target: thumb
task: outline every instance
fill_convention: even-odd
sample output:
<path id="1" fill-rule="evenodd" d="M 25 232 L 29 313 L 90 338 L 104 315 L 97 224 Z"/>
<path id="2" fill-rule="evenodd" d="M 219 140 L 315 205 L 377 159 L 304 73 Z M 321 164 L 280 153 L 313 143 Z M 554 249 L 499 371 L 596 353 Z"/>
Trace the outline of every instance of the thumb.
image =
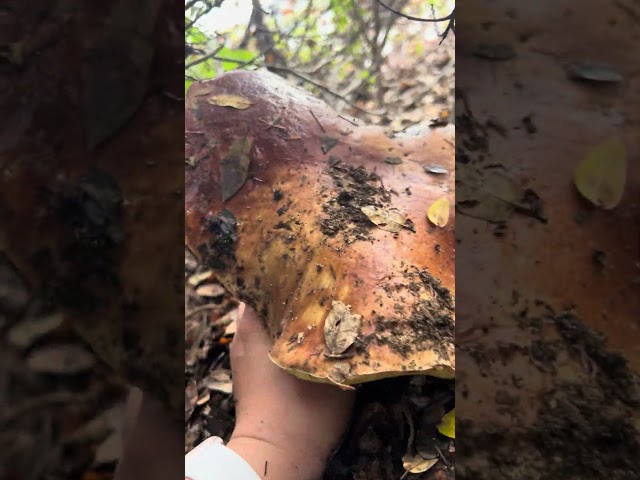
<path id="1" fill-rule="evenodd" d="M 246 355 L 248 350 L 255 354 L 262 355 L 269 351 L 269 337 L 262 320 L 255 311 L 244 303 L 240 303 L 238 310 L 237 325 L 235 336 L 230 346 L 232 356 Z"/>

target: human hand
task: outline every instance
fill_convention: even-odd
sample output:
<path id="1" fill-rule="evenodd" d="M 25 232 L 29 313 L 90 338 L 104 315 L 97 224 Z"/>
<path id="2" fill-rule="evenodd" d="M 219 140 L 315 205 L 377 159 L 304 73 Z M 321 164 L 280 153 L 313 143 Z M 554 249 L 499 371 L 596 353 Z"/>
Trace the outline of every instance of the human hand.
<path id="1" fill-rule="evenodd" d="M 243 457 L 262 478 L 289 480 L 317 479 L 321 477 L 328 457 L 344 432 L 349 420 L 355 396 L 354 391 L 344 391 L 333 385 L 315 383 L 299 379 L 276 366 L 268 357 L 270 342 L 268 334 L 261 320 L 253 310 L 242 304 L 238 313 L 237 331 L 231 346 L 231 359 L 233 379 L 233 391 L 236 402 L 236 426 L 227 446 Z"/>

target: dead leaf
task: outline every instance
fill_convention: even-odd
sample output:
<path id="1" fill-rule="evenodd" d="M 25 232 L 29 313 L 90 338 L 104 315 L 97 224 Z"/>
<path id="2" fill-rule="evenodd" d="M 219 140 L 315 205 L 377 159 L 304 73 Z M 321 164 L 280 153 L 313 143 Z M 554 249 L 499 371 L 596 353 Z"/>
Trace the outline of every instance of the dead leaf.
<path id="1" fill-rule="evenodd" d="M 478 44 L 472 51 L 473 55 L 485 59 L 495 61 L 501 61 L 508 60 L 516 56 L 516 53 L 512 46 L 507 44 Z"/>
<path id="2" fill-rule="evenodd" d="M 397 212 L 374 206 L 365 206 L 360 209 L 369 219 L 373 223 L 381 229 L 387 231 L 394 233 L 397 233 L 407 226 L 407 219 Z"/>
<path id="3" fill-rule="evenodd" d="M 198 104 L 199 98 L 210 94 L 213 90 L 215 85 L 210 82 L 193 82 L 189 88 L 188 94 L 188 101 L 187 101 L 189 109 L 198 109 Z"/>
<path id="4" fill-rule="evenodd" d="M 232 394 L 232 390 L 231 371 L 224 369 L 219 369 L 211 372 L 208 376 L 204 381 L 204 386 L 210 390 L 215 391 L 221 392 L 227 394 Z"/>
<path id="5" fill-rule="evenodd" d="M 196 404 L 197 406 L 201 406 L 209 402 L 210 398 L 210 393 L 208 392 L 204 392 L 202 396 L 201 396 L 197 399 Z"/>
<path id="6" fill-rule="evenodd" d="M 447 197 L 440 197 L 428 208 L 427 215 L 430 221 L 437 226 L 442 227 L 446 226 L 448 222 L 449 216 L 450 205 L 449 201 Z"/>
<path id="7" fill-rule="evenodd" d="M 578 166 L 575 171 L 574 182 L 579 192 L 587 199 L 595 205 L 607 209 L 613 209 L 618 205 L 622 198 L 626 181 L 627 156 L 625 147 L 619 138 L 614 137 L 601 143 L 591 150 Z"/>
<path id="8" fill-rule="evenodd" d="M 32 352 L 27 359 L 27 365 L 33 372 L 42 373 L 64 375 L 72 375 L 88 371 L 95 365 L 95 357 L 85 349 L 78 345 L 74 344 L 59 344 L 40 348 Z"/>
<path id="9" fill-rule="evenodd" d="M 386 157 L 384 160 L 385 163 L 393 165 L 397 165 L 403 163 L 403 160 L 399 157 Z"/>
<path id="10" fill-rule="evenodd" d="M 225 107 L 229 107 L 242 110 L 249 108 L 253 103 L 248 99 L 244 97 L 236 95 L 230 95 L 223 94 L 219 95 L 215 95 L 208 98 L 208 103 L 218 106 Z"/>
<path id="11" fill-rule="evenodd" d="M 249 155 L 252 143 L 251 139 L 244 137 L 235 140 L 222 160 L 220 166 L 220 185 L 222 197 L 222 201 L 225 202 L 236 194 L 242 187 L 247 180 L 250 162 L 250 157 Z"/>
<path id="12" fill-rule="evenodd" d="M 323 137 L 322 140 L 321 149 L 324 154 L 328 153 L 335 145 L 337 145 L 338 141 L 337 139 L 330 137 Z"/>
<path id="13" fill-rule="evenodd" d="M 577 62 L 569 65 L 566 69 L 567 73 L 572 80 L 584 80 L 596 82 L 618 83 L 623 81 L 623 76 L 608 65 L 603 63 L 585 62 Z"/>
<path id="14" fill-rule="evenodd" d="M 203 297 L 216 298 L 221 296 L 225 294 L 226 290 L 220 284 L 214 283 L 204 284 L 200 286 L 196 289 L 196 294 Z"/>
<path id="15" fill-rule="evenodd" d="M 196 274 L 190 276 L 188 280 L 188 284 L 193 287 L 195 287 L 201 283 L 212 278 L 213 276 L 213 271 L 211 270 L 207 270 L 200 273 L 196 273 Z"/>
<path id="16" fill-rule="evenodd" d="M 61 326 L 64 322 L 64 318 L 62 314 L 59 313 L 43 317 L 29 318 L 18 323 L 11 328 L 8 333 L 8 339 L 11 344 L 19 348 L 26 348 L 33 344 L 36 340 L 45 336 Z"/>
<path id="17" fill-rule="evenodd" d="M 185 388 L 185 422 L 189 420 L 195 408 L 198 396 L 198 391 L 196 381 L 193 379 L 189 379 Z"/>
<path id="18" fill-rule="evenodd" d="M 432 164 L 434 165 L 427 165 L 423 167 L 425 171 L 425 172 L 436 175 L 445 175 L 449 173 L 447 169 L 444 167 L 440 165 Z"/>
<path id="19" fill-rule="evenodd" d="M 224 336 L 228 336 L 233 335 L 236 333 L 237 329 L 237 323 L 234 319 L 225 329 L 224 334 Z"/>
<path id="20" fill-rule="evenodd" d="M 405 454 L 402 458 L 403 464 L 403 468 L 407 471 L 411 473 L 421 473 L 425 472 L 434 466 L 439 460 L 438 458 L 432 459 L 424 459 L 419 455 L 415 455 Z"/>
<path id="21" fill-rule="evenodd" d="M 361 315 L 350 313 L 350 306 L 338 301 L 332 301 L 332 308 L 327 317 L 324 324 L 324 332 L 325 342 L 330 354 L 337 355 L 344 353 L 353 343 L 357 337 L 359 332 L 361 321 Z"/>
<path id="22" fill-rule="evenodd" d="M 482 171 L 472 166 L 462 165 L 456 171 L 456 210 L 466 215 L 500 225 L 507 221 L 515 211 L 543 221 L 544 216 L 541 210 L 541 202 L 528 202 L 526 190 L 519 186 L 513 178 L 504 173 L 495 171 Z"/>

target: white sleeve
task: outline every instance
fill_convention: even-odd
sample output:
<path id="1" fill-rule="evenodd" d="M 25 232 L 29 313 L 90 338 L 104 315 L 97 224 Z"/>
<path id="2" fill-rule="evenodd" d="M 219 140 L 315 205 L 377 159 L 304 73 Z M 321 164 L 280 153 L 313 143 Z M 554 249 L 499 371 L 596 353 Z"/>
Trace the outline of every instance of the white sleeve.
<path id="1" fill-rule="evenodd" d="M 248 464 L 245 460 L 232 450 L 223 445 L 222 440 L 218 437 L 210 437 L 185 455 L 185 478 L 192 480 L 261 480 L 257 474 Z"/>

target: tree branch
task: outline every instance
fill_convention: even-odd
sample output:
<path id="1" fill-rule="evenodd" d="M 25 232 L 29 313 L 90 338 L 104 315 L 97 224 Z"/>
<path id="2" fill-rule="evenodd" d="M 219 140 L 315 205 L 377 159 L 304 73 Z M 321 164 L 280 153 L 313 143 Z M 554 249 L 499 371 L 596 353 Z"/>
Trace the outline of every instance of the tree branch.
<path id="1" fill-rule="evenodd" d="M 447 21 L 451 22 L 451 20 L 455 18 L 455 7 L 452 13 L 445 17 L 435 19 L 433 18 L 428 18 L 416 17 L 406 14 L 391 7 L 382 2 L 382 0 L 374 0 L 381 6 L 397 15 L 410 20 L 422 22 L 433 23 Z"/>

